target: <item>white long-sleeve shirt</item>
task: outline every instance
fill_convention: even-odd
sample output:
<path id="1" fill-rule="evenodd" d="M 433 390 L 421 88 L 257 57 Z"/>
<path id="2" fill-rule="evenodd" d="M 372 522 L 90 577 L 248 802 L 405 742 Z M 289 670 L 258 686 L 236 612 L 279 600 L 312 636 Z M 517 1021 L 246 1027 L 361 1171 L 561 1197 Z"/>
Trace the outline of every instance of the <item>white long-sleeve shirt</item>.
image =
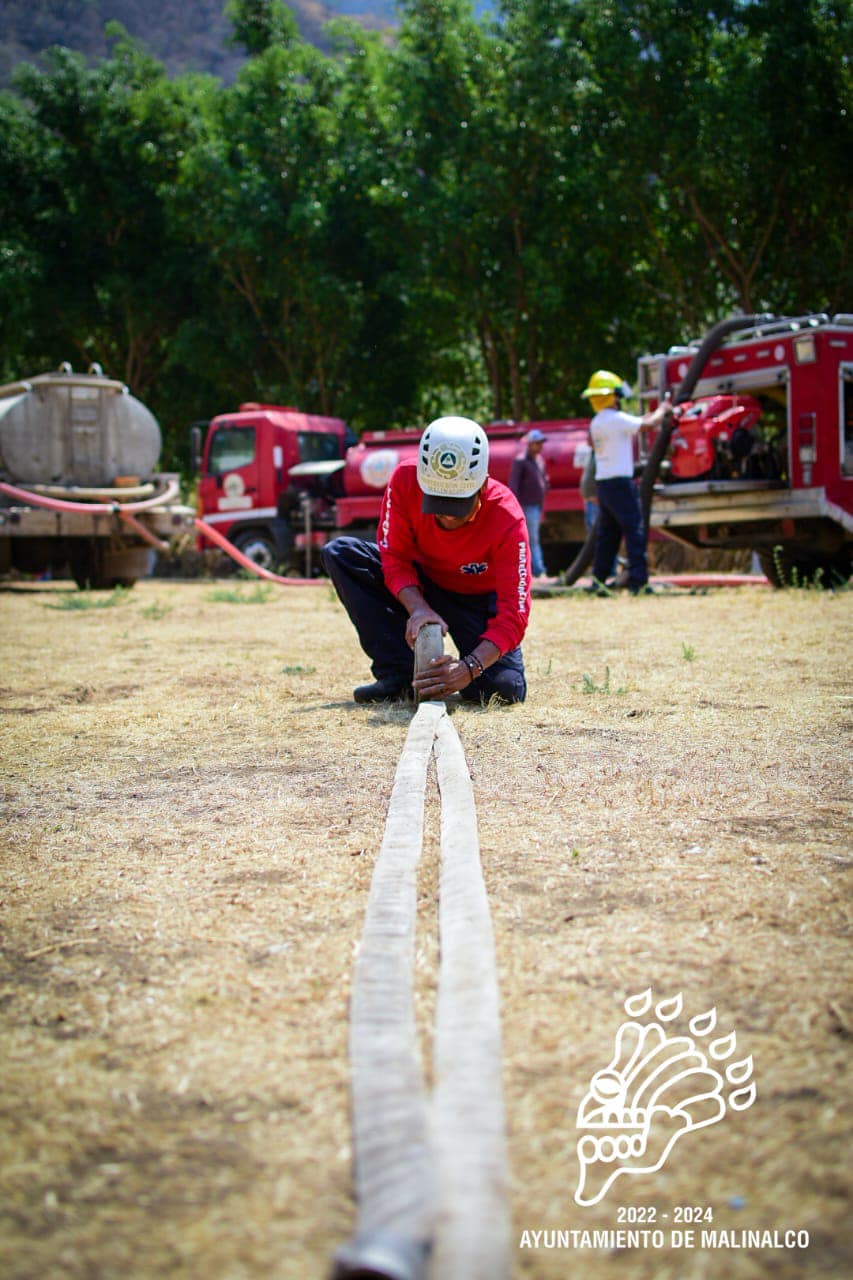
<path id="1" fill-rule="evenodd" d="M 590 425 L 590 433 L 595 453 L 595 472 L 596 480 L 633 476 L 634 468 L 633 438 L 644 423 L 642 418 L 614 408 L 607 408 L 595 414 Z"/>

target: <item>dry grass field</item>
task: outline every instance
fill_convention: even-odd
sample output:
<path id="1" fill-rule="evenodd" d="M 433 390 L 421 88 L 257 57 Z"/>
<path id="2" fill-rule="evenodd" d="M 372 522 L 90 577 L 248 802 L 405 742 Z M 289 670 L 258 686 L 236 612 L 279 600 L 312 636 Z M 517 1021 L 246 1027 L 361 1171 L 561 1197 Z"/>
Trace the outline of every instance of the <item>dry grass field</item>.
<path id="1" fill-rule="evenodd" d="M 395 769 L 413 711 L 407 706 L 356 708 L 350 689 L 369 674 L 345 615 L 326 585 L 305 589 L 147 580 L 125 596 L 86 599 L 64 582 L 0 586 L 3 847 L 0 896 L 0 1274 L 8 1280 L 321 1280 L 354 1222 L 347 1080 L 347 1002 L 353 959 Z M 531 696 L 522 708 L 452 710 L 473 779 L 501 990 L 516 1280 L 742 1280 L 853 1275 L 850 1233 L 850 838 L 851 594 L 748 588 L 599 600 L 571 594 L 536 600 L 525 650 Z M 578 1206 L 577 1110 L 593 1075 L 610 1062 L 626 999 L 650 989 L 659 1002 L 683 995 L 677 1027 L 715 1008 L 720 1036 L 736 1031 L 738 1060 L 752 1056 L 756 1102 L 678 1140 L 659 1172 L 619 1177 L 597 1205 Z M 434 996 L 439 798 L 431 787 L 420 886 L 416 1001 L 427 1070 Z M 553 1233 L 623 1228 L 633 1215 L 664 1230 L 664 1247 L 547 1247 Z M 737 1247 L 741 1231 L 807 1231 L 807 1247 Z M 703 1209 L 693 1248 L 670 1246 L 684 1206 Z M 738 1234 L 701 1246 L 699 1228 Z"/>

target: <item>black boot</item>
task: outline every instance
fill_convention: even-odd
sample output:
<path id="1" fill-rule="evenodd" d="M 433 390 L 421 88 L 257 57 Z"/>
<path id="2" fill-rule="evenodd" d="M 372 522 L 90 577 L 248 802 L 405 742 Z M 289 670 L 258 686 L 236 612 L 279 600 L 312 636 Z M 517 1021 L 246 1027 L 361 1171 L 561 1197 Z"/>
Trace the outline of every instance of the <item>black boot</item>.
<path id="1" fill-rule="evenodd" d="M 398 677 L 384 677 L 372 683 L 359 686 L 354 689 L 353 694 L 355 702 L 360 704 L 373 703 L 394 702 L 402 699 L 411 700 L 413 696 L 412 684 L 402 683 Z"/>

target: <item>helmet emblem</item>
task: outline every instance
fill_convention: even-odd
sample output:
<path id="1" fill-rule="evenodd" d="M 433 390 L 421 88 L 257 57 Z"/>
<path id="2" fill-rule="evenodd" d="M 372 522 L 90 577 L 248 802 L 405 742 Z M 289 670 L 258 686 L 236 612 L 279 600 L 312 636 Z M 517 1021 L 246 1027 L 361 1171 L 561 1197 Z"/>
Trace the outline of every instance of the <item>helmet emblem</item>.
<path id="1" fill-rule="evenodd" d="M 435 474 L 446 480 L 455 478 L 461 474 L 465 467 L 466 461 L 465 457 L 457 450 L 445 446 L 433 451 L 429 460 L 429 466 Z"/>

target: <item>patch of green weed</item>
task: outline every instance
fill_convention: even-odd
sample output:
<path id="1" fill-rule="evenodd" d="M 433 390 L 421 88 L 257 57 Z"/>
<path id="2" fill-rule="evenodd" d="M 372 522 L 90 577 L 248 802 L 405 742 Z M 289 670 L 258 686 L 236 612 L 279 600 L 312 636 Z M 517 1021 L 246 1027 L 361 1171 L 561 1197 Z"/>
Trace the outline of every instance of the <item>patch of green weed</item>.
<path id="1" fill-rule="evenodd" d="M 143 607 L 141 611 L 143 618 L 154 620 L 158 620 L 168 615 L 171 611 L 171 606 L 161 605 L 157 600 Z"/>
<path id="2" fill-rule="evenodd" d="M 849 590 L 849 577 L 845 577 L 842 571 L 833 567 L 827 570 L 824 566 L 818 566 L 812 571 L 802 569 L 786 560 L 783 547 L 777 544 L 773 548 L 773 557 L 775 572 L 779 587 L 787 589 L 822 592 L 845 590 Z"/>
<path id="3" fill-rule="evenodd" d="M 44 607 L 65 611 L 82 611 L 114 607 L 126 601 L 129 594 L 129 589 L 125 587 L 117 587 L 108 595 L 94 593 L 87 589 L 79 591 L 58 597 L 54 602 L 47 603 Z"/>
<path id="4" fill-rule="evenodd" d="M 273 586 L 268 583 L 259 583 L 251 590 L 245 591 L 240 588 L 217 588 L 208 594 L 208 599 L 214 602 L 241 604 L 262 604 L 267 602 L 273 594 Z"/>
<path id="5" fill-rule="evenodd" d="M 609 665 L 605 669 L 605 678 L 602 684 L 596 684 L 592 677 L 586 673 L 583 674 L 582 693 L 589 695 L 597 694 L 606 695 L 613 693 L 618 695 L 627 693 L 627 689 L 623 686 L 616 688 L 611 688 L 611 675 Z"/>

